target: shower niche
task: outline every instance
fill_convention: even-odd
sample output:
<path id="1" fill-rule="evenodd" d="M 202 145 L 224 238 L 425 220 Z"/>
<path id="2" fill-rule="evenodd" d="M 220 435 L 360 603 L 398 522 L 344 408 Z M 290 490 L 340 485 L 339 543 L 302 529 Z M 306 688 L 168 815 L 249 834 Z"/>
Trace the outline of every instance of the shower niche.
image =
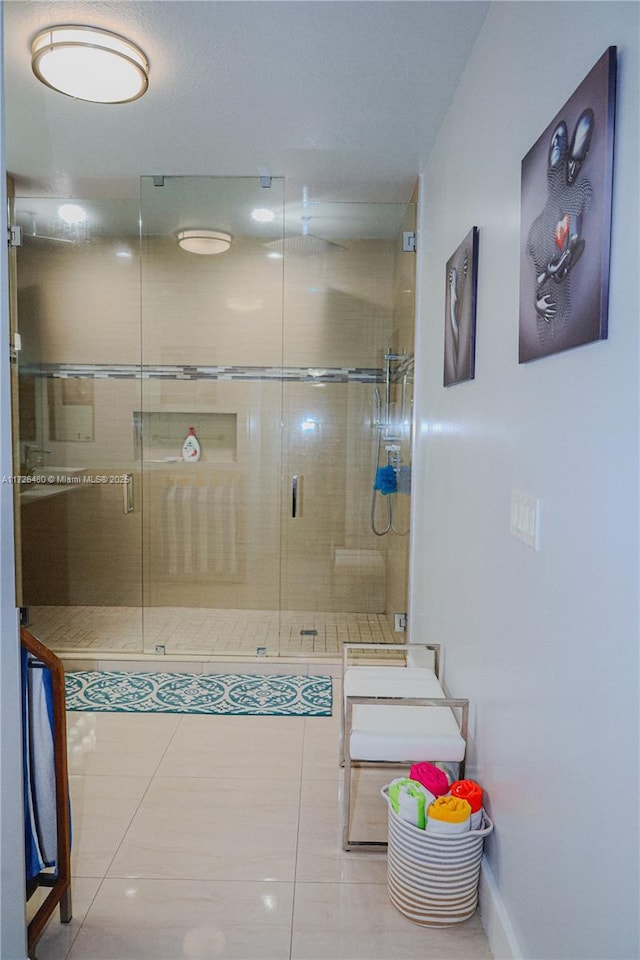
<path id="1" fill-rule="evenodd" d="M 191 426 L 201 445 L 200 463 L 236 463 L 238 458 L 238 413 L 155 411 L 135 411 L 133 415 L 134 455 L 136 459 L 140 458 L 147 463 L 161 463 L 182 462 L 182 446 Z"/>

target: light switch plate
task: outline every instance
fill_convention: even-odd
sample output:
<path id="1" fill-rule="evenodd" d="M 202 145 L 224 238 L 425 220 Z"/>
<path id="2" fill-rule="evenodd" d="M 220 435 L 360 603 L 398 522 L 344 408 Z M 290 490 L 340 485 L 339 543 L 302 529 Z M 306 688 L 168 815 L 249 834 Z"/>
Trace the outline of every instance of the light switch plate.
<path id="1" fill-rule="evenodd" d="M 540 551 L 541 499 L 527 494 L 512 490 L 511 495 L 510 528 L 510 534 L 536 551 Z"/>

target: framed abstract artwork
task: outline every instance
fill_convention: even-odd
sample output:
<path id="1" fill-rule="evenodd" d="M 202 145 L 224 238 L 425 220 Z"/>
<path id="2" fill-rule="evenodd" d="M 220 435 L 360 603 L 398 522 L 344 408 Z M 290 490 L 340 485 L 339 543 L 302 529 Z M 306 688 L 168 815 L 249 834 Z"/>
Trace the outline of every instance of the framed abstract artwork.
<path id="1" fill-rule="evenodd" d="M 476 310 L 479 236 L 478 228 L 474 226 L 446 263 L 444 366 L 443 384 L 447 386 L 475 378 L 475 362 Z"/>
<path id="2" fill-rule="evenodd" d="M 610 46 L 548 126 L 522 161 L 521 194 L 520 287 L 519 325 L 519 362 L 523 363 L 607 337 L 616 74 L 616 48 Z"/>

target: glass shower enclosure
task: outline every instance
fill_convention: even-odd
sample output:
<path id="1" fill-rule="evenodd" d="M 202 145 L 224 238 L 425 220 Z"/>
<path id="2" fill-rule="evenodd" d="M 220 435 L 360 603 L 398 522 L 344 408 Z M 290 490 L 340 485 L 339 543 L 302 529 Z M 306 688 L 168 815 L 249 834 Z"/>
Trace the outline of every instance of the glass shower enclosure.
<path id="1" fill-rule="evenodd" d="M 285 198 L 285 181 L 276 178 L 142 177 L 138 200 L 17 198 L 14 219 L 23 229 L 23 245 L 17 251 L 18 390 L 16 407 L 19 528 L 20 605 L 42 641 L 61 652 L 105 656 L 152 654 L 173 657 L 337 656 L 343 640 L 401 640 L 393 631 L 406 607 L 413 373 L 414 257 L 402 247 L 402 234 L 414 230 L 414 204 L 319 203 Z M 392 466 L 398 483 L 392 494 L 373 490 L 379 467 Z M 191 430 L 199 442 L 200 458 L 184 459 L 183 444 Z"/>

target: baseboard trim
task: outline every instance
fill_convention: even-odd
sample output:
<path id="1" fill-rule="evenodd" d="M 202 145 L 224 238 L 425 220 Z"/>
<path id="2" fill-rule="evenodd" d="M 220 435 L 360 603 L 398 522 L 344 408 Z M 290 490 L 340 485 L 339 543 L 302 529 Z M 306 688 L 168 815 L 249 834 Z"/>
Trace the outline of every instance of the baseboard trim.
<path id="1" fill-rule="evenodd" d="M 485 858 L 482 862 L 479 887 L 479 900 L 481 921 L 489 942 L 495 960 L 524 960 L 502 897 L 500 893 L 493 874 Z"/>

